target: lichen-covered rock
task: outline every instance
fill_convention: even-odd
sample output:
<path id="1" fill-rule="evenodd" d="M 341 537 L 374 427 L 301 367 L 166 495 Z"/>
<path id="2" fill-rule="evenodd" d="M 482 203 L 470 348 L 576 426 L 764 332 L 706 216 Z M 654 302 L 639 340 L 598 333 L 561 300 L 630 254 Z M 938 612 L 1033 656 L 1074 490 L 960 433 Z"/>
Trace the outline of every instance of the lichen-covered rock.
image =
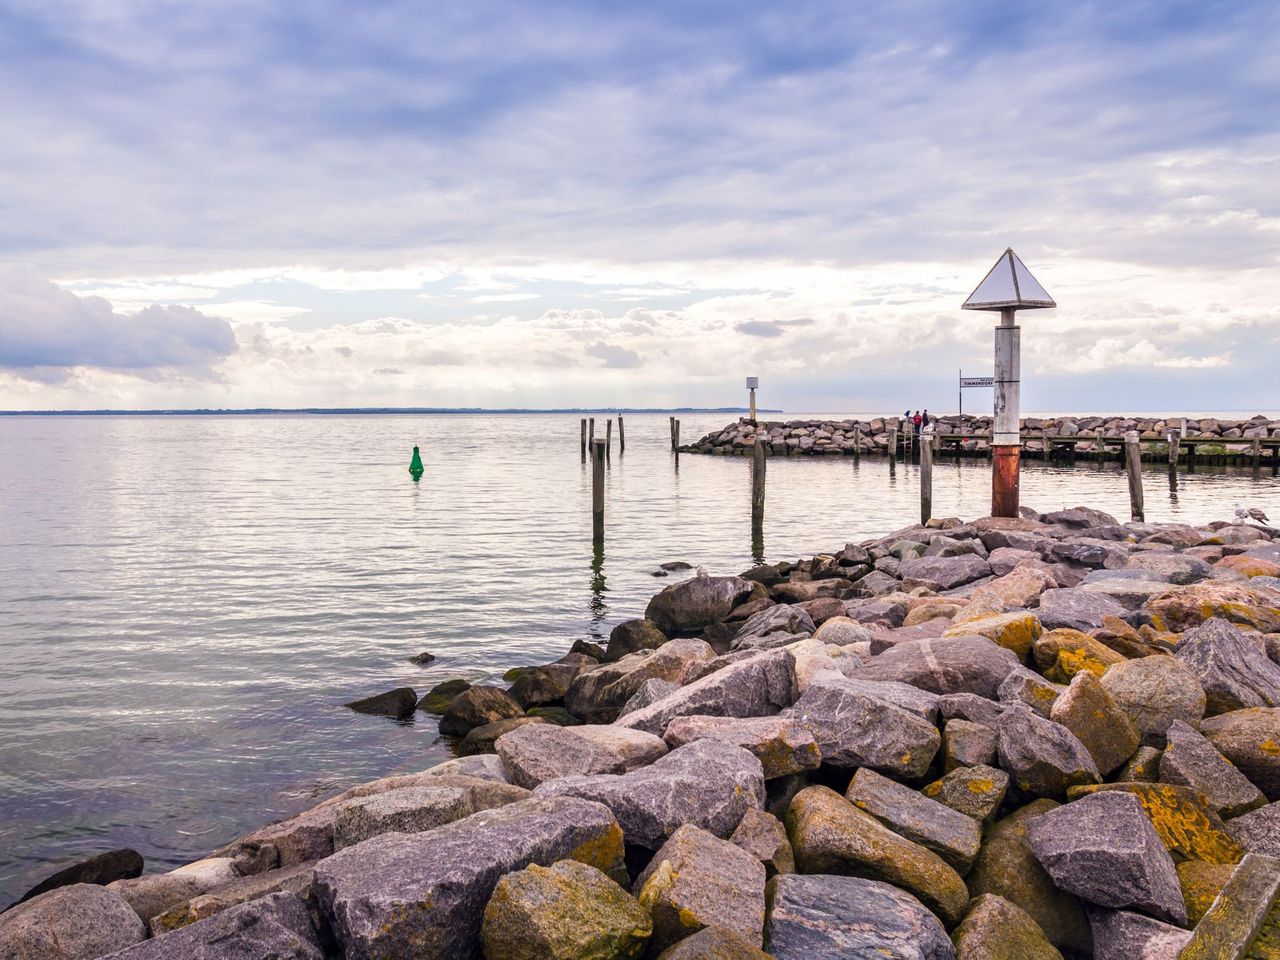
<path id="1" fill-rule="evenodd" d="M 191 899 L 235 880 L 238 876 L 233 867 L 233 859 L 229 857 L 212 857 L 185 865 L 167 873 L 153 874 L 111 882 L 106 888 L 122 897 L 133 909 L 144 923 L 177 904 Z M 332 811 L 325 815 L 323 843 L 319 844 L 325 855 L 332 851 Z M 286 843 L 284 848 L 287 853 L 295 854 L 295 848 Z M 275 856 L 279 860 L 282 856 L 278 851 Z M 291 862 L 303 862 L 291 858 Z"/>
<path id="2" fill-rule="evenodd" d="M 934 724 L 894 704 L 864 692 L 871 685 L 850 683 L 843 677 L 824 675 L 810 684 L 801 698 L 782 715 L 806 723 L 815 734 L 823 762 L 836 767 L 868 767 L 907 778 L 920 777 L 927 771 L 940 746 L 941 738 Z"/>
<path id="3" fill-rule="evenodd" d="M 758 946 L 761 940 L 765 909 L 764 899 L 765 869 L 760 861 L 734 844 L 691 825 L 683 825 L 670 836 L 637 879 L 634 888 L 640 901 L 653 917 L 652 951 L 662 949 L 706 927 L 718 927 L 730 930 Z"/>
<path id="4" fill-rule="evenodd" d="M 1040 596 L 1038 616 L 1043 627 L 1050 631 L 1064 628 L 1082 632 L 1103 626 L 1103 617 L 1112 616 L 1123 618 L 1130 611 L 1124 604 L 1106 595 L 1075 588 L 1056 588 L 1045 590 Z"/>
<path id="5" fill-rule="evenodd" d="M 129 947 L 142 941 L 146 935 L 144 924 L 132 907 L 118 893 L 96 884 L 81 883 L 59 887 L 15 906 L 0 915 L 0 955 L 7 960 L 94 960 L 103 955 Z"/>
<path id="6" fill-rule="evenodd" d="M 904 589 L 909 590 L 922 586 L 935 591 L 949 590 L 962 585 L 991 575 L 990 566 L 984 558 L 971 553 L 958 556 L 927 556 L 905 560 L 899 568 Z"/>
<path id="7" fill-rule="evenodd" d="M 1227 713 L 1204 720 L 1200 726 L 1200 731 L 1220 753 L 1230 761 L 1271 801 L 1280 800 L 1280 708 L 1248 708 Z"/>
<path id="8" fill-rule="evenodd" d="M 1056 699 L 1050 713 L 1051 720 L 1069 729 L 1089 752 L 1101 774 L 1106 775 L 1118 768 L 1131 757 L 1140 745 L 1140 734 L 1126 713 L 1118 707 L 1097 677 L 1091 671 L 1081 670 L 1074 675 L 1066 692 Z"/>
<path id="9" fill-rule="evenodd" d="M 505 734 L 495 742 L 495 749 L 510 782 L 531 790 L 546 781 L 572 775 L 611 774 L 623 773 L 639 764 L 630 760 L 627 753 L 583 731 L 598 730 L 619 738 L 623 734 L 633 738 L 643 738 L 653 743 L 648 750 L 641 750 L 640 759 L 655 759 L 666 752 L 665 744 L 654 735 L 608 726 L 592 726 L 560 727 L 552 725 L 524 726 Z"/>
<path id="10" fill-rule="evenodd" d="M 481 933 L 486 960 L 583 960 L 612 958 L 635 960 L 643 954 L 653 928 L 648 912 L 616 882 L 592 866 L 572 860 L 561 860 L 546 868 L 536 863 L 503 876 L 498 882 L 484 910 Z"/>
<path id="11" fill-rule="evenodd" d="M 334 933 L 349 960 L 380 957 L 425 955 L 442 958 L 472 958 L 479 935 L 484 908 L 501 876 L 535 862 L 544 865 L 566 858 L 578 859 L 618 878 L 622 865 L 622 834 L 610 811 L 602 805 L 574 798 L 535 798 L 480 813 L 424 833 L 381 835 L 339 852 L 316 865 L 317 897 L 332 922 Z"/>
<path id="12" fill-rule="evenodd" d="M 443 714 L 456 697 L 471 686 L 470 682 L 464 679 L 456 678 L 441 682 L 432 687 L 421 699 L 416 706 L 418 710 L 434 714 Z"/>
<path id="13" fill-rule="evenodd" d="M 1084 911 L 1074 896 L 1057 888 L 1031 850 L 1027 836 L 1027 823 L 1042 814 L 1060 807 L 1049 799 L 1038 799 L 997 821 L 989 830 L 967 881 L 971 895 L 996 894 L 1019 906 L 1035 920 L 1052 944 L 1063 951 L 1088 954 L 1091 948 L 1091 935 Z"/>
<path id="14" fill-rule="evenodd" d="M 1100 677 L 1113 665 L 1123 662 L 1125 658 L 1090 636 L 1076 629 L 1059 627 L 1042 634 L 1034 643 L 1032 652 L 1035 664 L 1045 678 L 1054 683 L 1068 683 L 1077 672 L 1086 669 Z"/>
<path id="15" fill-rule="evenodd" d="M 883 825 L 901 836 L 934 852 L 961 875 L 968 871 L 980 848 L 981 830 L 978 822 L 921 793 L 880 775 L 867 767 L 857 771 L 846 793 L 846 798 L 857 808 L 870 814 Z"/>
<path id="16" fill-rule="evenodd" d="M 1258 645 L 1245 637 L 1240 630 L 1224 619 L 1214 617 L 1184 634 L 1174 656 L 1188 666 L 1204 690 L 1207 698 L 1206 711 L 1210 716 L 1250 707 L 1280 707 L 1280 666 L 1272 662 Z"/>
<path id="17" fill-rule="evenodd" d="M 1135 909 L 1178 924 L 1186 924 L 1186 912 L 1172 858 L 1135 797 L 1120 791 L 1091 795 L 1033 818 L 1028 824 L 1028 840 L 1034 854 L 1052 878 L 1056 886 L 1096 905 L 1116 909 Z"/>
<path id="18" fill-rule="evenodd" d="M 451 736 L 465 736 L 471 729 L 500 720 L 524 716 L 524 710 L 517 701 L 501 688 L 477 684 L 461 692 L 450 703 L 440 719 L 440 733 Z"/>
<path id="19" fill-rule="evenodd" d="M 1001 684 L 997 692 L 998 699 L 1003 702 L 1024 704 L 1043 717 L 1049 718 L 1054 704 L 1064 691 L 1064 687 L 1049 681 L 1033 670 L 1026 668 L 1021 668 L 1011 672 Z"/>
<path id="20" fill-rule="evenodd" d="M 158 936 L 209 918 L 236 906 L 279 893 L 290 893 L 302 900 L 318 926 L 320 919 L 315 897 L 314 868 L 311 864 L 299 864 L 243 877 L 175 906 L 153 918 L 149 925 L 152 935 Z"/>
<path id="21" fill-rule="evenodd" d="M 1215 617 L 1266 632 L 1280 632 L 1280 603 L 1274 594 L 1258 588 L 1254 583 L 1229 582 L 1224 580 L 1205 580 L 1186 587 L 1174 589 L 1151 598 L 1148 602 L 1157 629 L 1179 632 L 1187 631 Z"/>
<path id="22" fill-rule="evenodd" d="M 537 797 L 579 797 L 603 803 L 615 814 L 629 844 L 652 849 L 658 848 L 679 826 L 690 822 L 722 838 L 730 836 L 749 807 L 762 808 L 766 797 L 761 763 L 745 749 L 711 740 L 701 740 L 676 749 L 650 765 L 623 775 L 574 776 L 545 782 L 534 791 Z"/>
<path id="23" fill-rule="evenodd" d="M 640 650 L 657 649 L 667 642 L 668 638 L 653 620 L 645 619 L 633 619 L 619 624 L 611 631 L 605 653 L 606 660 L 614 661 Z"/>
<path id="24" fill-rule="evenodd" d="M 698 576 L 665 588 L 651 599 L 646 609 L 645 618 L 653 622 L 666 634 L 698 631 L 709 625 L 723 621 L 728 615 L 752 590 L 752 583 L 739 577 L 719 577 Z"/>
<path id="25" fill-rule="evenodd" d="M 1061 798 L 1071 786 L 1099 783 L 1102 778 L 1090 753 L 1071 732 L 1061 725 L 1043 718 L 1022 705 L 1010 705 L 1000 716 L 996 724 L 1000 765 L 1022 791 L 1041 797 Z"/>
<path id="26" fill-rule="evenodd" d="M 795 872 L 794 856 L 783 824 L 772 814 L 753 808 L 748 808 L 738 826 L 730 838 L 731 842 L 757 858 L 765 866 L 767 878 L 779 873 Z"/>
<path id="27" fill-rule="evenodd" d="M 559 703 L 566 695 L 572 681 L 583 667 L 578 663 L 557 662 L 549 664 L 524 667 L 520 668 L 507 693 L 525 709 Z M 596 661 L 586 660 L 593 665 Z"/>
<path id="28" fill-rule="evenodd" d="M 1013 652 L 1021 662 L 1025 663 L 1034 642 L 1043 633 L 1040 622 L 1034 613 L 1024 609 L 972 619 L 967 619 L 950 627 L 943 634 L 943 638 L 974 635 L 986 637 L 1000 646 Z"/>
<path id="29" fill-rule="evenodd" d="M 854 877 L 792 874 L 775 877 L 769 882 L 765 942 L 766 952 L 777 960 L 816 960 L 828 958 L 886 957 L 901 960 L 955 960 L 955 952 L 943 926 L 933 914 L 911 895 L 886 883 Z"/>
<path id="30" fill-rule="evenodd" d="M 1246 957 L 1250 960 L 1266 960 L 1275 942 L 1275 918 L 1280 891 L 1280 861 L 1260 854 L 1247 854 L 1220 893 L 1196 926 L 1190 941 L 1179 956 L 1179 960 L 1215 960 Z M 1264 934 L 1270 943 L 1260 944 L 1262 928 L 1269 921 L 1272 928 Z M 1250 946 L 1262 946 L 1264 950 L 1255 953 Z"/>
<path id="31" fill-rule="evenodd" d="M 973 900 L 963 921 L 951 934 L 956 950 L 956 960 L 1062 960 L 1062 955 L 1046 938 L 1042 930 L 1032 917 L 1014 903 L 994 894 L 984 894 Z"/>
<path id="32" fill-rule="evenodd" d="M 1266 800 L 1262 793 L 1201 734 L 1185 722 L 1177 720 L 1167 730 L 1167 745 L 1159 763 L 1159 777 L 1164 783 L 1177 784 L 1197 790 L 1205 795 L 1212 807 L 1223 817 L 1236 817 L 1265 804 Z"/>
<path id="33" fill-rule="evenodd" d="M 875 657 L 857 673 L 860 679 L 903 682 L 936 694 L 972 693 L 994 700 L 1001 682 L 1019 665 L 1017 655 L 983 636 L 954 636 L 947 638 L 907 641 L 894 646 Z"/>
<path id="34" fill-rule="evenodd" d="M 323 960 L 325 955 L 308 907 L 294 893 L 280 892 L 231 907 L 208 918 L 110 955 L 102 960 L 212 960 Z"/>
<path id="35" fill-rule="evenodd" d="M 771 956 L 738 934 L 720 928 L 708 927 L 670 946 L 659 955 L 658 960 L 771 960 Z"/>
<path id="36" fill-rule="evenodd" d="M 914 894 L 949 925 L 959 922 L 969 897 L 961 877 L 936 854 L 894 833 L 828 788 L 814 785 L 795 795 L 787 812 L 786 827 L 800 872 L 873 877 L 900 886 Z"/>
<path id="37" fill-rule="evenodd" d="M 991 765 L 996 762 L 997 748 L 997 738 L 994 728 L 958 717 L 947 721 L 942 733 L 942 744 L 945 770 L 949 772 L 957 768 L 981 765 Z"/>
<path id="38" fill-rule="evenodd" d="M 1008 774 L 992 766 L 978 765 L 971 767 L 961 767 L 947 773 L 944 777 L 925 786 L 922 791 L 924 795 L 981 823 L 989 821 L 1003 801 L 1009 784 Z"/>
<path id="39" fill-rule="evenodd" d="M 1280 802 L 1269 804 L 1244 815 L 1233 818 L 1226 823 L 1227 829 L 1246 852 L 1261 854 L 1280 859 Z"/>
<path id="40" fill-rule="evenodd" d="M 1236 864 L 1212 864 L 1194 860 L 1190 860 L 1175 864 L 1188 915 L 1188 923 L 1193 926 L 1199 922 L 1228 881 L 1236 868 Z"/>
<path id="41" fill-rule="evenodd" d="M 766 780 L 817 768 L 821 761 L 818 744 L 809 728 L 800 721 L 782 717 L 737 718 L 701 716 L 676 717 L 668 726 L 664 738 L 667 744 L 674 748 L 705 738 L 736 745 L 748 750 L 761 761 Z"/>
<path id="42" fill-rule="evenodd" d="M 1145 744 L 1158 747 L 1164 746 L 1166 730 L 1177 719 L 1196 727 L 1204 714 L 1206 695 L 1197 678 L 1183 662 L 1176 657 L 1156 656 L 1122 661 L 1107 669 L 1101 679 L 1102 685 L 1117 704 L 1135 723 Z"/>
<path id="43" fill-rule="evenodd" d="M 1120 769 L 1115 775 L 1114 780 L 1122 782 L 1136 781 L 1155 782 L 1159 780 L 1159 765 L 1162 754 L 1161 750 L 1148 746 L 1141 746 L 1134 754 Z"/>
<path id="44" fill-rule="evenodd" d="M 1117 782 L 1091 786 L 1074 787 L 1067 795 L 1072 799 L 1100 792 L 1122 792 L 1134 794 L 1160 839 L 1176 860 L 1193 859 L 1217 863 L 1238 862 L 1243 852 L 1202 794 L 1186 787 L 1168 784 L 1143 782 Z"/>
<path id="45" fill-rule="evenodd" d="M 661 736 L 671 720 L 678 716 L 701 715 L 744 717 L 773 715 L 795 702 L 797 695 L 794 659 L 788 651 L 779 649 L 766 651 L 746 657 L 682 687 L 677 691 L 620 719 L 618 725 L 651 733 Z"/>
<path id="46" fill-rule="evenodd" d="M 1094 960 L 1178 960 L 1180 953 L 1192 936 L 1191 932 L 1138 913 L 1122 910 L 1092 909 L 1089 913 L 1094 942 Z"/>

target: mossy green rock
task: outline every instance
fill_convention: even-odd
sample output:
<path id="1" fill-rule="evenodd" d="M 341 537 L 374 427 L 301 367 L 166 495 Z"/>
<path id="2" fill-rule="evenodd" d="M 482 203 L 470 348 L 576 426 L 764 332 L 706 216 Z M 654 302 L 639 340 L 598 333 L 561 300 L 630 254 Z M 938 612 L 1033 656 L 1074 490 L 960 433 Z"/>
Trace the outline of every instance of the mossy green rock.
<path id="1" fill-rule="evenodd" d="M 974 899 L 965 918 L 951 935 L 956 949 L 956 960 L 1062 960 L 1062 955 L 1046 938 L 1040 927 L 1026 911 L 1002 897 L 992 894 L 985 894 Z"/>
<path id="2" fill-rule="evenodd" d="M 958 923 L 968 902 L 968 893 L 960 876 L 937 855 L 921 846 L 898 835 L 827 787 L 815 786 L 803 790 L 795 796 L 787 812 L 786 828 L 801 873 L 857 876 L 884 881 L 899 886 L 915 895 L 949 927 Z"/>
<path id="3" fill-rule="evenodd" d="M 562 860 L 547 868 L 534 864 L 503 877 L 498 883 L 484 911 L 481 936 L 486 960 L 632 960 L 641 956 L 653 930 L 649 915 L 639 902 L 598 869 L 572 860 Z"/>
<path id="4" fill-rule="evenodd" d="M 1057 888 L 1030 849 L 1027 837 L 1027 822 L 1035 817 L 1057 808 L 1060 804 L 1048 799 L 1038 799 L 996 822 L 990 830 L 967 879 L 970 895 L 996 894 L 1022 908 L 1040 927 L 1049 941 L 1060 950 L 1089 954 L 1092 939 L 1088 921 L 1078 900 Z"/>
<path id="5" fill-rule="evenodd" d="M 426 712 L 439 715 L 444 713 L 456 697 L 471 686 L 470 682 L 463 679 L 452 679 L 441 682 L 430 689 L 417 704 L 417 709 Z"/>

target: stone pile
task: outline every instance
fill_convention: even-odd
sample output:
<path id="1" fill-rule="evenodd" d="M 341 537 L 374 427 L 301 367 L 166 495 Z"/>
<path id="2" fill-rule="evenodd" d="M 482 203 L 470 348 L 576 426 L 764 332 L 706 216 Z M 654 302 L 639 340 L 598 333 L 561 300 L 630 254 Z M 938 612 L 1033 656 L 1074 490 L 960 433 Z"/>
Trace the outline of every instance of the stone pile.
<path id="1" fill-rule="evenodd" d="M 421 697 L 420 709 L 440 713 L 462 756 L 428 769 L 359 785 L 175 871 L 50 888 L 0 916 L 0 956 L 21 960 L 294 957 L 586 960 L 590 958 L 911 958 L 915 960 L 1207 958 L 1275 956 L 1280 913 L 1280 531 L 1249 525 L 1122 524 L 1096 510 L 1078 508 L 1018 519 L 938 520 L 806 559 L 759 566 L 735 576 L 695 576 L 663 589 L 640 618 L 617 626 L 605 648 L 581 642 L 558 662 L 518 669 L 509 688 L 451 682 Z"/>
<path id="2" fill-rule="evenodd" d="M 866 420 L 801 420 L 777 422 L 741 420 L 681 448 L 685 452 L 724 455 L 746 455 L 760 438 L 764 440 L 771 455 L 852 455 L 856 452 L 887 453 L 894 428 L 903 431 L 914 429 L 899 417 L 877 417 Z M 1082 454 L 1097 449 L 1087 438 L 1122 439 L 1129 431 L 1136 431 L 1143 440 L 1167 441 L 1168 430 L 1181 431 L 1181 418 L 1095 416 L 1021 419 L 1022 442 L 1028 451 L 1043 451 L 1044 437 L 1083 438 L 1074 448 Z M 1246 420 L 1187 419 L 1185 438 L 1201 441 L 1206 448 L 1221 446 L 1224 453 L 1243 453 L 1250 449 L 1252 439 L 1280 438 L 1280 421 L 1258 415 Z M 991 434 L 991 417 L 945 416 L 930 419 L 937 434 Z M 988 450 L 989 444 L 984 438 L 960 441 L 960 449 L 972 452 Z"/>

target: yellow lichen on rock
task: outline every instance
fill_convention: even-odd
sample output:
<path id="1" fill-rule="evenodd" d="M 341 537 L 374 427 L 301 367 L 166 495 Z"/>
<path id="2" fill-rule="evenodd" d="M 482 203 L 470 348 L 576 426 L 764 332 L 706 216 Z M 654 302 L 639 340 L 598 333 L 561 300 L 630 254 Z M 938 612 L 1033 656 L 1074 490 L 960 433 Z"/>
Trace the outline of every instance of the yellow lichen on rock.
<path id="1" fill-rule="evenodd" d="M 1035 641 L 1040 637 L 1043 631 L 1039 619 L 1030 611 L 1015 611 L 966 620 L 953 625 L 943 632 L 943 637 L 980 635 L 1015 653 L 1021 661 L 1025 662 Z"/>
<path id="2" fill-rule="evenodd" d="M 1137 782 L 1122 782 L 1069 788 L 1068 796 L 1071 800 L 1093 792 L 1109 790 L 1123 790 L 1136 795 L 1160 838 L 1175 860 L 1197 860 L 1214 864 L 1235 864 L 1245 855 L 1238 842 L 1228 833 L 1223 823 L 1202 794 L 1187 787 L 1159 783 Z"/>

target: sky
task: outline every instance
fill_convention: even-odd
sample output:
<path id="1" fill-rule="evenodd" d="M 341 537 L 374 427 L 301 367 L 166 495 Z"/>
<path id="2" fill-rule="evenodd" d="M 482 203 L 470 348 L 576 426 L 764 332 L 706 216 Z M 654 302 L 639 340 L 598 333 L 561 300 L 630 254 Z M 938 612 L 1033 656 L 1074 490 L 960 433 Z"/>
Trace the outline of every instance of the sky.
<path id="1" fill-rule="evenodd" d="M 1245 0 L 1078 3 L 896 2 L 510 2 L 0 0 L 0 409 L 358 406 L 643 407 L 743 405 L 745 375 L 761 377 L 760 403 L 793 411 L 953 410 L 957 376 L 991 373 L 993 315 L 958 309 L 1002 251 L 1011 245 L 1060 306 L 1022 314 L 1023 410 L 1277 410 L 1280 322 L 1280 4 Z M 990 408 L 990 392 L 970 391 L 966 409 Z"/>

